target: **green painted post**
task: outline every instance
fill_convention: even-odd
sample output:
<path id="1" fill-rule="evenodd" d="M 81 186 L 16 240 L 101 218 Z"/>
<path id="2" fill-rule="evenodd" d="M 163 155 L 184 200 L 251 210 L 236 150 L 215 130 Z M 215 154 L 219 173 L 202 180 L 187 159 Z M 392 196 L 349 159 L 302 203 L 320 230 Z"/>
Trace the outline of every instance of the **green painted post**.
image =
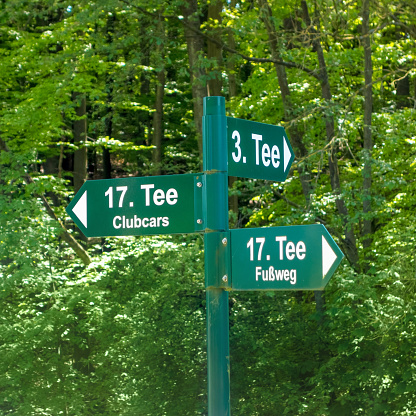
<path id="1" fill-rule="evenodd" d="M 205 253 L 205 269 L 207 312 L 207 348 L 208 370 L 208 416 L 230 416 L 229 331 L 228 293 L 230 274 L 229 266 L 230 262 L 229 247 L 230 242 L 228 228 L 228 187 L 226 122 L 224 97 L 205 97 L 204 102 L 203 125 L 203 168 L 205 175 L 203 194 L 204 228 L 206 232 L 204 237 Z"/>

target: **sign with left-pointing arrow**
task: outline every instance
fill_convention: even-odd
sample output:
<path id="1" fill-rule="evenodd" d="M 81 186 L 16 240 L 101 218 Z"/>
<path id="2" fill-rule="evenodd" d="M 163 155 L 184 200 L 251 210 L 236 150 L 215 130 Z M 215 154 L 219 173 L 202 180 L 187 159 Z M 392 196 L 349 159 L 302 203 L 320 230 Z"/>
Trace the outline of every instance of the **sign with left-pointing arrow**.
<path id="1" fill-rule="evenodd" d="M 143 235 L 182 233 L 188 233 L 202 230 L 204 226 L 202 219 L 202 188 L 204 179 L 202 174 L 186 174 L 184 175 L 172 175 L 149 177 L 139 177 L 86 181 L 65 210 L 85 235 L 89 237 Z"/>
<path id="2" fill-rule="evenodd" d="M 275 227 L 231 230 L 231 286 L 233 290 L 322 290 L 326 285 L 340 263 L 344 256 L 324 226 L 317 224 L 310 225 Z"/>

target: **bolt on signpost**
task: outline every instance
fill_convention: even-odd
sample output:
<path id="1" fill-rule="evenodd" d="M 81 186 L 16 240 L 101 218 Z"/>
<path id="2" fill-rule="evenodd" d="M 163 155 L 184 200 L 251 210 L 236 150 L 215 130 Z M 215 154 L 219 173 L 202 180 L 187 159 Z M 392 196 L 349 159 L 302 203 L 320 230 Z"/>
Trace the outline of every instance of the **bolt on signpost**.
<path id="1" fill-rule="evenodd" d="M 228 175 L 250 178 L 285 181 L 294 158 L 293 151 L 282 127 L 226 117 L 224 97 L 205 97 L 204 101 L 203 124 L 203 173 L 179 175 L 87 181 L 65 210 L 87 237 L 120 236 L 204 232 L 205 266 L 205 278 L 207 311 L 208 416 L 230 416 L 230 376 L 228 290 L 323 290 L 344 256 L 323 225 L 314 224 L 309 225 L 228 230 Z"/>

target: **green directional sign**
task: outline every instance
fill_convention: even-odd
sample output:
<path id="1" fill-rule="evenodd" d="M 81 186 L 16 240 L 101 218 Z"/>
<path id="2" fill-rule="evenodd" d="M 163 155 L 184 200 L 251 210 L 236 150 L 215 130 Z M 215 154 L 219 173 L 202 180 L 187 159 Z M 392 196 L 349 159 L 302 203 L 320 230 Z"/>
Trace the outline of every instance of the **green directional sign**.
<path id="1" fill-rule="evenodd" d="M 86 181 L 65 210 L 87 237 L 143 235 L 187 233 L 203 230 L 202 211 L 202 196 L 203 174 L 186 174 L 178 175 L 147 177 L 136 177 L 115 179 Z"/>
<path id="2" fill-rule="evenodd" d="M 230 176 L 235 176 L 258 179 L 265 179 L 277 181 L 285 181 L 294 158 L 294 153 L 292 149 L 283 127 L 250 121 L 246 120 L 227 117 L 228 172 Z"/>
<path id="3" fill-rule="evenodd" d="M 312 225 L 292 226 L 231 230 L 231 269 L 232 275 L 231 286 L 233 290 L 322 290 L 328 282 L 344 256 L 324 226 L 317 224 Z"/>

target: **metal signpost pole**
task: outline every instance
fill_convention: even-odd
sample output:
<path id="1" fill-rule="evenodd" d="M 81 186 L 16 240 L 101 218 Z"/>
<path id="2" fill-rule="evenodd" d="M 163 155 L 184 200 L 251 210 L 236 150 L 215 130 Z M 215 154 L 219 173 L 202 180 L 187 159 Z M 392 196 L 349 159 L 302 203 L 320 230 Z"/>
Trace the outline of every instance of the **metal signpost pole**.
<path id="1" fill-rule="evenodd" d="M 230 259 L 228 223 L 228 187 L 226 122 L 224 97 L 205 97 L 204 101 L 203 132 L 203 168 L 205 175 L 205 179 L 203 187 L 203 204 L 204 220 L 205 271 L 207 310 L 207 350 L 208 372 L 208 416 L 230 416 L 229 340 L 228 293 L 230 273 L 229 269 Z"/>

